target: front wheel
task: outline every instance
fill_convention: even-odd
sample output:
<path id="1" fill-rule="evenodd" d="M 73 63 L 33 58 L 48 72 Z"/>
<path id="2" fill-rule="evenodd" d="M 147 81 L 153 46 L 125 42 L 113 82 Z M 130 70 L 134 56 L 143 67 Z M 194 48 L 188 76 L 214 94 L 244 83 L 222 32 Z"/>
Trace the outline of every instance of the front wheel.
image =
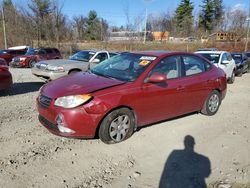
<path id="1" fill-rule="evenodd" d="M 233 69 L 231 76 L 228 81 L 229 84 L 233 84 L 235 80 L 235 71 Z"/>
<path id="2" fill-rule="evenodd" d="M 130 137 L 133 133 L 135 125 L 135 120 L 134 115 L 132 111 L 126 108 L 120 108 L 109 113 L 103 120 L 100 126 L 99 133 L 99 138 L 105 143 L 109 144 L 118 143 L 123 141 Z"/>
<path id="3" fill-rule="evenodd" d="M 204 105 L 201 111 L 202 114 L 210 116 L 214 115 L 218 110 L 221 103 L 221 97 L 219 92 L 215 90 L 211 92 L 206 100 Z"/>
<path id="4" fill-rule="evenodd" d="M 249 64 L 247 69 L 246 72 L 247 73 L 249 73 L 250 71 L 250 64 Z"/>
<path id="5" fill-rule="evenodd" d="M 30 60 L 29 63 L 29 68 L 35 67 L 34 66 L 36 62 L 35 60 Z"/>

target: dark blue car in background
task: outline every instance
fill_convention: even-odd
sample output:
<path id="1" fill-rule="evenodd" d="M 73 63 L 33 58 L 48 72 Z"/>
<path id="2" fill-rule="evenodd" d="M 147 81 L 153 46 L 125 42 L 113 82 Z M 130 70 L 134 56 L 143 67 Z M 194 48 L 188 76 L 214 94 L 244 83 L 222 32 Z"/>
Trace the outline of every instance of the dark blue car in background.
<path id="1" fill-rule="evenodd" d="M 231 53 L 232 56 L 235 61 L 236 67 L 235 75 L 236 74 L 238 76 L 242 76 L 243 73 L 248 73 L 250 70 L 250 60 L 245 53 Z"/>

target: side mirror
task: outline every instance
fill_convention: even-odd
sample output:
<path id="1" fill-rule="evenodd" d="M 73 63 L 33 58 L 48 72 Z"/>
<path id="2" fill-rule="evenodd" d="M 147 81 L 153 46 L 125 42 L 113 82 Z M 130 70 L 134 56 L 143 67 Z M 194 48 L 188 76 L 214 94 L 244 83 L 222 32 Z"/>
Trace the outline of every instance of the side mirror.
<path id="1" fill-rule="evenodd" d="M 96 64 L 100 63 L 100 59 L 95 59 L 91 61 L 93 62 L 91 63 L 96 63 Z"/>
<path id="2" fill-rule="evenodd" d="M 229 61 L 228 60 L 224 60 L 223 59 L 222 64 L 229 64 Z"/>
<path id="3" fill-rule="evenodd" d="M 167 76 L 166 75 L 161 73 L 156 72 L 154 73 L 148 78 L 147 82 L 152 83 L 162 83 L 166 82 L 167 78 Z"/>

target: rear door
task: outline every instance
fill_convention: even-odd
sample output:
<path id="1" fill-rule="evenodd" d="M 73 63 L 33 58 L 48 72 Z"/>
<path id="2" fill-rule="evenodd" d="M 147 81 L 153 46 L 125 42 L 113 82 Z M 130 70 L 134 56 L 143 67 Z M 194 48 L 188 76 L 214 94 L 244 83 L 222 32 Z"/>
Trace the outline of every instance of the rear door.
<path id="1" fill-rule="evenodd" d="M 210 89 L 213 84 L 213 79 L 209 73 L 208 71 L 211 67 L 211 65 L 201 58 L 196 56 L 190 55 L 183 55 L 182 58 L 182 77 L 179 81 L 182 87 L 183 87 L 183 91 L 181 96 L 182 98 L 181 99 L 182 105 L 180 110 L 180 114 L 184 114 L 200 110 L 204 103 L 204 102 L 208 95 L 210 91 Z"/>

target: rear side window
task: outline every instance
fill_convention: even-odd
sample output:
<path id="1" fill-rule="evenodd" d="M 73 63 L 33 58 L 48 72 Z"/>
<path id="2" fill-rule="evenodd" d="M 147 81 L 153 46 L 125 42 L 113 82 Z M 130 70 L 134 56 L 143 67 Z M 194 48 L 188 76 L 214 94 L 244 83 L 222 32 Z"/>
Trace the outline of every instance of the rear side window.
<path id="1" fill-rule="evenodd" d="M 230 53 L 227 53 L 227 60 L 231 61 L 233 59 Z"/>
<path id="2" fill-rule="evenodd" d="M 47 48 L 43 50 L 47 51 L 45 52 L 48 53 L 53 53 L 52 49 L 48 48 Z"/>
<path id="3" fill-rule="evenodd" d="M 117 53 L 109 53 L 110 57 L 112 57 L 118 55 Z"/>
<path id="4" fill-rule="evenodd" d="M 58 54 L 60 53 L 58 49 L 54 48 L 53 47 L 54 52 Z"/>
<path id="5" fill-rule="evenodd" d="M 188 76 L 198 74 L 204 72 L 209 68 L 210 68 L 211 65 L 206 62 L 202 59 L 194 56 L 183 56 L 184 71 L 186 76 Z"/>

